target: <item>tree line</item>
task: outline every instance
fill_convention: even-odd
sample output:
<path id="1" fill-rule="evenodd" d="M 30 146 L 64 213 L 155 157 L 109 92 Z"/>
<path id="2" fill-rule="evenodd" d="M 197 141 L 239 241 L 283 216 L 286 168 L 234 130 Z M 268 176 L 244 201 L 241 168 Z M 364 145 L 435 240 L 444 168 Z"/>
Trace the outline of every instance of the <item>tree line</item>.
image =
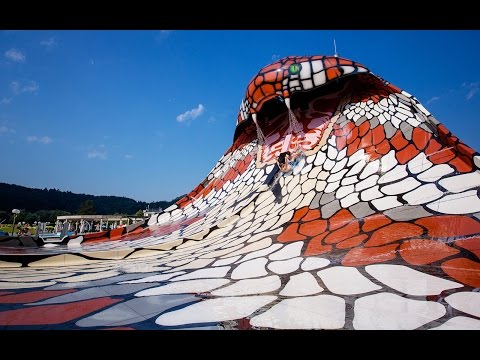
<path id="1" fill-rule="evenodd" d="M 12 221 L 12 209 L 16 208 L 21 210 L 21 214 L 17 215 L 16 221 L 32 223 L 35 221 L 47 221 L 54 222 L 57 216 L 75 214 L 111 214 L 134 215 L 143 209 L 150 208 L 166 208 L 180 199 L 183 195 L 169 201 L 144 202 L 125 197 L 111 196 L 99 196 L 84 194 L 78 194 L 67 191 L 62 191 L 55 189 L 36 189 L 12 184 L 0 183 L 0 222 L 8 223 Z"/>

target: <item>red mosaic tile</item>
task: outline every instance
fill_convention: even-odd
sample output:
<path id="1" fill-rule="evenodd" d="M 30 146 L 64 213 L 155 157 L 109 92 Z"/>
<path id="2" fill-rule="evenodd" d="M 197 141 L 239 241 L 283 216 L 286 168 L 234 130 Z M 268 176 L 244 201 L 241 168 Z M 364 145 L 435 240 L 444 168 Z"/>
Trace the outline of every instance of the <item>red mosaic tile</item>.
<path id="1" fill-rule="evenodd" d="M 327 222 L 328 221 L 319 219 L 317 220 L 313 220 L 304 224 L 300 225 L 299 230 L 298 232 L 303 235 L 310 236 L 314 236 L 318 235 L 322 233 L 326 230 L 327 226 Z"/>
<path id="2" fill-rule="evenodd" d="M 359 127 L 358 125 L 359 131 L 359 136 L 362 137 L 367 133 L 370 128 L 370 122 L 368 121 L 364 121 Z"/>
<path id="3" fill-rule="evenodd" d="M 354 127 L 351 132 L 347 137 L 347 144 L 350 144 L 358 138 L 358 127 Z"/>
<path id="4" fill-rule="evenodd" d="M 442 146 L 437 140 L 433 139 L 431 139 L 428 144 L 427 148 L 424 151 L 428 158 L 429 155 L 435 153 L 441 149 L 442 147 Z"/>
<path id="5" fill-rule="evenodd" d="M 350 238 L 341 242 L 336 245 L 337 248 L 342 249 L 346 249 L 355 247 L 359 245 L 365 240 L 369 237 L 365 234 L 361 234 Z"/>
<path id="6" fill-rule="evenodd" d="M 325 238 L 324 243 L 329 244 L 334 244 L 356 235 L 359 233 L 359 226 L 357 221 L 355 221 L 339 229 L 332 232 Z"/>
<path id="7" fill-rule="evenodd" d="M 382 125 L 379 125 L 372 130 L 373 142 L 372 140 L 373 145 L 377 145 L 381 143 L 385 138 L 385 134 L 384 129 Z"/>
<path id="8" fill-rule="evenodd" d="M 351 249 L 345 256 L 341 262 L 343 266 L 362 266 L 389 261 L 395 259 L 396 255 L 396 250 L 399 244 L 392 244 L 378 247 L 366 248 L 363 247 Z"/>
<path id="9" fill-rule="evenodd" d="M 457 172 L 464 173 L 468 173 L 472 171 L 473 169 L 473 164 L 471 160 L 465 156 L 461 155 L 460 155 L 455 158 L 448 163 L 455 168 Z"/>
<path id="10" fill-rule="evenodd" d="M 67 289 L 65 290 L 44 290 L 32 291 L 7 295 L 0 297 L 0 303 L 30 303 L 35 302 L 53 297 L 59 296 L 70 293 L 75 292 L 75 289 Z"/>
<path id="11" fill-rule="evenodd" d="M 334 216 L 329 219 L 330 227 L 329 225 L 329 230 L 331 231 L 339 228 L 355 220 L 355 218 L 348 209 L 342 209 L 341 210 L 337 212 Z"/>
<path id="12" fill-rule="evenodd" d="M 420 151 L 424 149 L 427 145 L 432 136 L 432 134 L 418 127 L 417 127 L 413 129 L 412 139 L 415 145 Z"/>
<path id="13" fill-rule="evenodd" d="M 423 226 L 428 229 L 428 235 L 432 237 L 457 237 L 476 234 L 480 234 L 480 222 L 470 217 L 457 215 L 441 215 L 443 216 L 438 216 L 422 218 L 415 221 L 416 224 Z"/>
<path id="14" fill-rule="evenodd" d="M 402 132 L 399 130 L 397 130 L 394 135 L 390 140 L 391 145 L 397 150 L 401 150 L 402 149 L 408 145 L 408 141 L 404 138 Z"/>
<path id="15" fill-rule="evenodd" d="M 308 213 L 309 208 L 306 206 L 299 209 L 295 210 L 294 215 L 291 221 L 292 222 L 296 222 L 300 221 L 300 219 Z"/>
<path id="16" fill-rule="evenodd" d="M 319 209 L 310 209 L 306 215 L 301 219 L 304 223 L 305 222 L 313 220 L 318 219 L 321 217 L 321 213 Z"/>
<path id="17" fill-rule="evenodd" d="M 462 283 L 476 288 L 480 287 L 480 263 L 471 260 L 466 258 L 458 258 L 449 260 L 442 263 L 441 267 L 444 272 L 454 279 Z"/>
<path id="18" fill-rule="evenodd" d="M 428 157 L 429 161 L 430 161 L 434 164 L 442 164 L 447 162 L 451 160 L 455 157 L 455 153 L 450 149 L 449 148 L 446 148 L 439 150 L 434 153 Z"/>
<path id="19" fill-rule="evenodd" d="M 408 223 L 402 222 L 398 222 L 386 226 L 374 232 L 369 240 L 365 244 L 366 247 L 369 247 L 382 245 L 397 241 L 398 240 L 413 237 L 417 237 L 423 233 L 423 229 L 419 226 Z"/>
<path id="20" fill-rule="evenodd" d="M 473 253 L 479 258 L 480 258 L 480 237 L 475 237 L 462 240 L 458 240 L 454 242 L 454 244 Z"/>
<path id="21" fill-rule="evenodd" d="M 277 238 L 278 241 L 283 243 L 288 242 L 303 240 L 305 240 L 307 237 L 298 233 L 298 229 L 299 225 L 297 223 L 293 223 L 288 226 Z"/>
<path id="22" fill-rule="evenodd" d="M 319 235 L 311 239 L 307 247 L 305 252 L 305 256 L 308 256 L 317 255 L 329 252 L 333 249 L 331 245 L 323 245 L 322 243 L 322 239 L 329 233 L 327 232 L 324 233 Z"/>
<path id="23" fill-rule="evenodd" d="M 368 232 L 379 228 L 392 222 L 389 218 L 382 214 L 375 214 L 364 218 L 364 223 L 362 227 L 363 232 Z"/>
<path id="24" fill-rule="evenodd" d="M 417 148 L 412 144 L 410 144 L 402 150 L 401 150 L 396 153 L 396 157 L 399 163 L 401 164 L 405 164 L 416 156 L 417 156 L 419 152 Z"/>
<path id="25" fill-rule="evenodd" d="M 400 254 L 404 260 L 413 265 L 423 265 L 432 263 L 445 258 L 459 253 L 459 250 L 453 248 L 443 243 L 432 240 L 415 239 L 413 240 L 408 240 L 402 243 L 399 250 Z"/>
<path id="26" fill-rule="evenodd" d="M 73 320 L 104 308 L 123 300 L 121 299 L 113 299 L 108 296 L 103 298 L 99 298 L 75 302 L 63 304 L 47 305 L 43 305 L 0 312 L 0 325 L 6 326 L 19 325 L 40 325 L 61 324 Z"/>

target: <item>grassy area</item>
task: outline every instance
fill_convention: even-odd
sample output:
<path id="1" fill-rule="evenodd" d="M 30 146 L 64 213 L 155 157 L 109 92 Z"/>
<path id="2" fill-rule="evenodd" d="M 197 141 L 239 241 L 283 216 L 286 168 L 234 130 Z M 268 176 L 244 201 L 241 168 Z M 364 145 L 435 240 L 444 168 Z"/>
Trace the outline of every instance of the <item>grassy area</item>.
<path id="1" fill-rule="evenodd" d="M 6 232 L 10 234 L 12 233 L 12 225 L 10 224 L 8 225 L 0 225 L 0 231 L 2 231 Z M 29 230 L 30 234 L 35 235 L 36 233 L 36 227 L 29 227 Z M 20 227 L 21 226 L 17 225 L 15 227 L 15 233 L 18 233 L 18 231 Z"/>
<path id="2" fill-rule="evenodd" d="M 5 231 L 3 232 L 11 233 L 12 231 L 12 226 L 11 224 L 9 225 L 0 225 L 0 231 Z M 15 228 L 18 229 L 18 226 Z"/>

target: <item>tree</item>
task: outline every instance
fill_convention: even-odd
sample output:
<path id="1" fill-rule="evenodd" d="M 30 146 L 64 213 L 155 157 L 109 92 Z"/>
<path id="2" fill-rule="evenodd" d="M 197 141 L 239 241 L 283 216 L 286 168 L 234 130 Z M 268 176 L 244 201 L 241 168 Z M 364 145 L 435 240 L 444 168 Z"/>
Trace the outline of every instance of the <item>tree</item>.
<path id="1" fill-rule="evenodd" d="M 29 224 L 33 224 L 35 221 L 39 221 L 39 216 L 35 213 L 33 213 L 27 212 L 25 216 L 25 222 Z"/>
<path id="2" fill-rule="evenodd" d="M 49 210 L 48 209 L 46 218 L 41 219 L 41 221 L 46 221 L 54 223 L 56 220 L 58 215 L 59 216 L 72 215 L 70 214 L 72 213 L 60 210 Z"/>
<path id="3" fill-rule="evenodd" d="M 79 211 L 78 209 L 78 214 L 85 215 L 95 215 L 96 213 L 95 205 L 93 200 L 85 200 L 80 206 Z"/>
<path id="4" fill-rule="evenodd" d="M 141 209 L 137 211 L 135 215 L 137 217 L 144 217 L 143 209 L 142 211 Z"/>

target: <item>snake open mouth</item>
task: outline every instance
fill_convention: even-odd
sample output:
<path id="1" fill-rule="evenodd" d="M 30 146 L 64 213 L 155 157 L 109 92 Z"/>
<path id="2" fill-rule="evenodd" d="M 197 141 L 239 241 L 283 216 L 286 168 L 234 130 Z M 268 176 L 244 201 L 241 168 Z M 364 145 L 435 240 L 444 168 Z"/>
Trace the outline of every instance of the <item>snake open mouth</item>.
<path id="1" fill-rule="evenodd" d="M 384 86 L 381 79 L 370 73 L 364 73 L 340 78 L 327 83 L 313 89 L 293 92 L 288 99 L 290 109 L 282 96 L 277 96 L 264 101 L 259 111 L 254 114 L 257 124 L 265 138 L 261 143 L 259 140 L 257 156 L 257 168 L 274 163 L 279 154 L 284 151 L 291 151 L 298 146 L 308 155 L 314 154 L 324 145 L 330 134 L 340 112 L 353 98 L 356 89 L 360 88 L 365 89 L 368 94 L 368 88 L 377 89 Z M 257 136 L 252 113 L 246 119 L 237 126 L 234 141 L 240 138 L 241 134 L 251 134 L 244 139 L 249 142 Z M 292 113 L 301 128 L 300 132 L 292 131 L 290 119 Z"/>
<path id="2" fill-rule="evenodd" d="M 302 131 L 298 133 L 291 130 L 289 111 L 283 99 L 279 97 L 267 100 L 257 114 L 257 120 L 265 137 L 265 143 L 259 145 L 259 150 L 257 154 L 257 166 L 274 163 L 280 153 L 287 150 L 291 151 L 296 147 L 301 147 L 307 155 L 316 152 L 324 144 L 330 133 L 335 119 L 335 114 L 347 92 L 348 79 L 342 79 L 337 82 L 329 83 L 322 87 L 304 92 L 296 92 L 291 95 L 290 102 L 291 110 L 296 120 L 300 124 Z"/>
<path id="3" fill-rule="evenodd" d="M 290 56 L 281 59 L 261 69 L 259 73 L 252 79 L 247 87 L 246 95 L 241 104 L 237 120 L 237 127 L 234 138 L 235 143 L 241 134 L 252 133 L 250 126 L 255 125 L 259 148 L 257 155 L 257 167 L 273 163 L 280 153 L 299 147 L 307 154 L 312 154 L 322 146 L 330 133 L 334 122 L 335 115 L 349 98 L 349 89 L 355 88 L 350 83 L 363 80 L 383 82 L 362 65 L 347 59 L 329 56 Z"/>

